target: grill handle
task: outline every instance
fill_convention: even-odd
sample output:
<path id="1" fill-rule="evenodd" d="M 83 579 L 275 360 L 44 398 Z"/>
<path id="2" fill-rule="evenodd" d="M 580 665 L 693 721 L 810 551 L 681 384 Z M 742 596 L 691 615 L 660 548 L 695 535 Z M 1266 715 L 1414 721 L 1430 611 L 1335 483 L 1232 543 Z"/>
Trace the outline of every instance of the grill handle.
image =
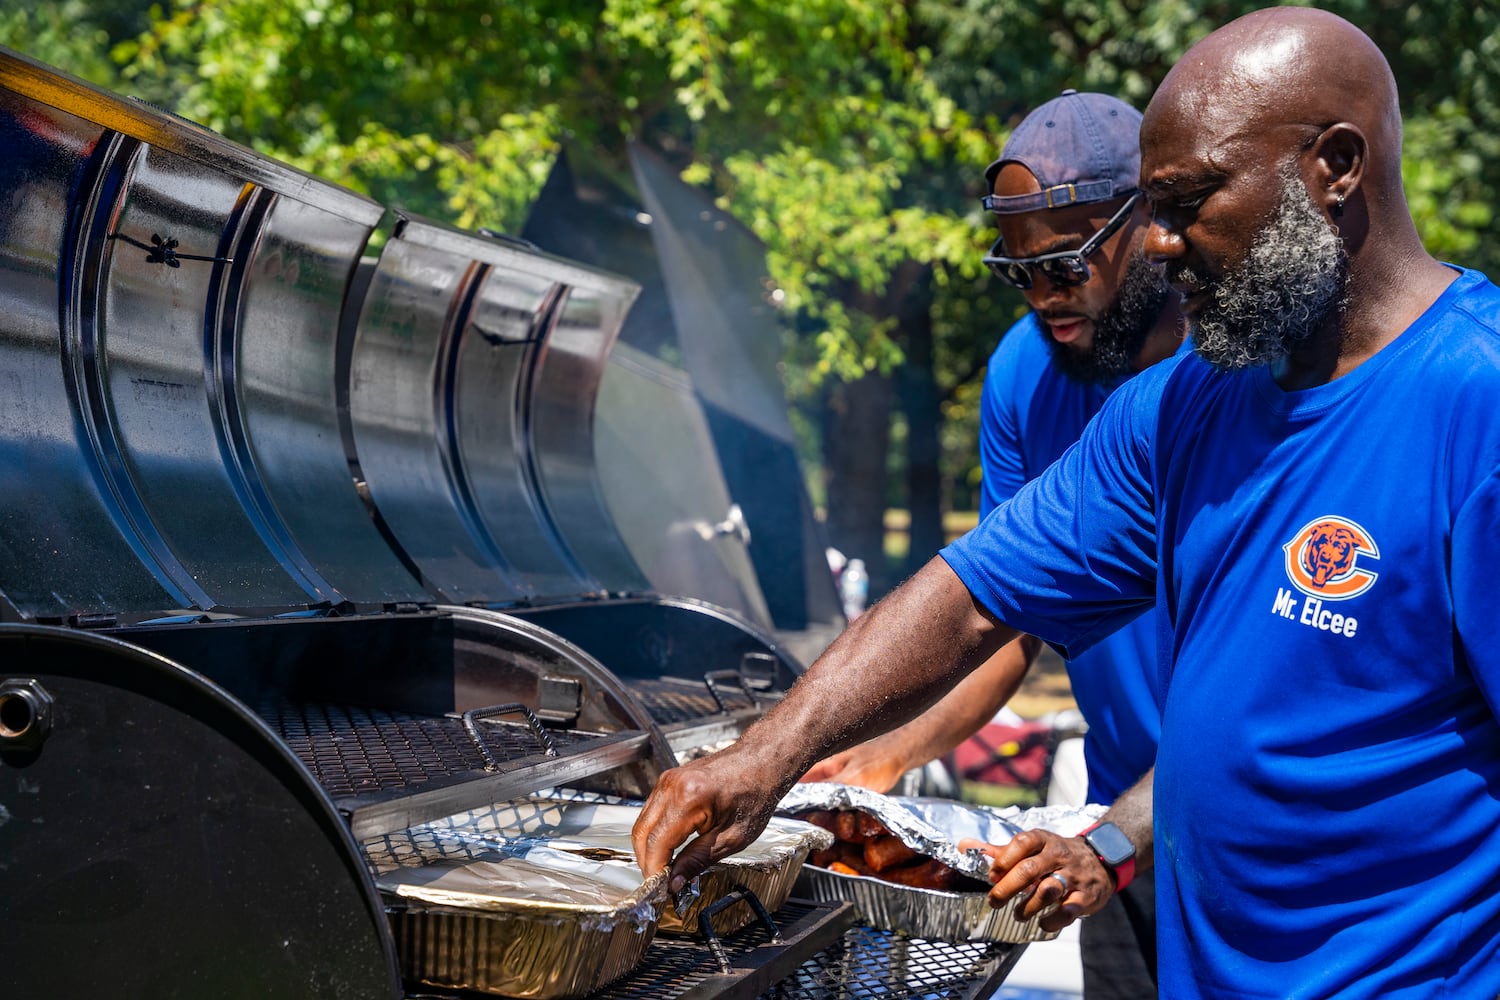
<path id="1" fill-rule="evenodd" d="M 780 944 L 782 939 L 773 919 L 753 891 L 742 885 L 735 884 L 729 892 L 703 909 L 698 916 L 699 929 L 723 974 L 729 974 L 733 970 L 723 944 L 711 925 L 711 917 L 742 900 L 748 903 L 767 930 L 770 944 Z"/>
<path id="2" fill-rule="evenodd" d="M 720 714 L 729 714 L 730 710 L 721 695 L 719 688 L 720 683 L 733 683 L 740 689 L 753 705 L 757 704 L 756 695 L 751 689 L 744 675 L 739 670 L 726 669 L 706 672 L 703 676 L 706 687 L 716 703 Z"/>
<path id="3" fill-rule="evenodd" d="M 462 714 L 462 723 L 467 733 L 484 758 L 486 771 L 499 771 L 500 760 L 490 746 L 486 737 L 478 726 L 478 720 L 492 717 L 519 714 L 523 717 L 541 749 L 549 757 L 558 757 L 555 746 L 537 716 L 522 703 L 510 703 L 468 710 Z"/>

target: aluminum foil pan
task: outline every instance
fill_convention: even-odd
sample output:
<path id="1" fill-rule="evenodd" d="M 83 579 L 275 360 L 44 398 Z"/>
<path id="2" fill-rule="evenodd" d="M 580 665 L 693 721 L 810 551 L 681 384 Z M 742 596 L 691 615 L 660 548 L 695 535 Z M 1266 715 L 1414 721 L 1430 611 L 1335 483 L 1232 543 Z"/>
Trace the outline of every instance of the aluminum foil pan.
<path id="1" fill-rule="evenodd" d="M 957 845 L 962 839 L 970 838 L 993 844 L 1006 844 L 1021 828 L 995 811 L 950 800 L 886 795 L 858 787 L 836 783 L 816 782 L 795 785 L 778 805 L 778 813 L 790 815 L 809 810 L 859 810 L 873 816 L 908 847 L 922 855 L 935 858 L 965 875 L 987 881 L 990 858 L 980 850 L 959 851 Z"/>
<path id="2" fill-rule="evenodd" d="M 760 837 L 740 853 L 721 860 L 695 879 L 696 889 L 691 889 L 662 915 L 658 929 L 665 934 L 699 934 L 699 916 L 708 906 L 737 888 L 749 889 L 770 913 L 784 906 L 811 850 L 829 846 L 833 839 L 831 834 L 811 824 L 789 819 L 774 818 Z M 715 933 L 723 937 L 753 922 L 755 914 L 748 904 L 736 904 L 710 916 L 709 923 Z"/>
<path id="3" fill-rule="evenodd" d="M 664 934 L 698 934 L 700 913 L 736 888 L 749 889 L 769 912 L 779 909 L 789 896 L 805 860 L 812 850 L 829 846 L 833 840 L 827 831 L 797 820 L 775 817 L 759 837 L 742 851 L 716 863 L 703 873 L 661 915 L 657 929 Z M 537 836 L 546 849 L 604 851 L 624 862 L 632 873 L 638 871 L 630 837 L 641 803 L 622 800 L 592 802 L 571 796 L 566 802 L 550 798 L 523 800 L 497 808 L 510 810 L 500 832 L 517 845 Z M 714 933 L 725 936 L 751 923 L 756 916 L 748 904 L 731 906 L 709 917 Z M 526 811 L 535 808 L 543 810 L 535 816 Z"/>
<path id="4" fill-rule="evenodd" d="M 451 816 L 416 830 L 429 841 L 448 845 L 453 851 L 486 851 L 525 860 L 545 870 L 581 873 L 626 889 L 642 883 L 629 834 L 640 812 L 640 803 L 619 799 L 570 795 L 565 797 L 541 796 L 520 799 Z M 810 851 L 830 845 L 832 836 L 817 827 L 795 820 L 776 818 L 759 838 L 738 854 L 717 863 L 699 877 L 672 905 L 663 907 L 657 916 L 657 929 L 663 933 L 697 934 L 701 911 L 739 886 L 751 890 L 770 912 L 783 906 Z M 715 933 L 724 936 L 750 923 L 756 917 L 749 904 L 730 906 L 709 918 Z"/>
<path id="5" fill-rule="evenodd" d="M 582 871 L 561 871 L 485 848 L 407 831 L 366 844 L 366 852 L 385 900 L 400 963 L 406 978 L 426 985 L 541 1000 L 566 1000 L 587 995 L 631 971 L 643 958 L 666 902 L 665 871 L 632 886 L 612 878 L 597 879 Z"/>
<path id="6" fill-rule="evenodd" d="M 950 942 L 993 941 L 1014 943 L 1042 941 L 1053 939 L 1060 933 L 1041 930 L 1039 920 L 1050 908 L 1030 920 L 1016 920 L 1013 905 L 997 909 L 989 906 L 987 893 L 951 892 L 899 885 L 868 876 L 851 876 L 809 865 L 804 867 L 795 889 L 800 897 L 821 901 L 848 901 L 854 906 L 858 920 L 875 928 L 902 933 L 918 938 Z"/>
<path id="7" fill-rule="evenodd" d="M 1101 806 L 998 810 L 949 800 L 882 795 L 862 788 L 832 783 L 797 784 L 778 806 L 779 812 L 794 813 L 817 809 L 836 810 L 857 809 L 876 817 L 895 836 L 918 853 L 935 858 L 966 875 L 988 882 L 990 858 L 979 850 L 959 851 L 956 844 L 967 837 L 993 844 L 1004 844 L 1021 830 L 1039 827 L 1072 836 L 1104 812 Z M 985 892 L 955 892 L 900 885 L 871 876 L 847 875 L 807 864 L 795 889 L 801 895 L 822 901 L 850 901 L 863 922 L 875 927 L 923 938 L 955 942 L 985 940 L 1015 943 L 1050 940 L 1059 933 L 1043 931 L 1038 923 L 1048 910 L 1029 920 L 1016 920 L 1013 906 L 991 909 Z"/>

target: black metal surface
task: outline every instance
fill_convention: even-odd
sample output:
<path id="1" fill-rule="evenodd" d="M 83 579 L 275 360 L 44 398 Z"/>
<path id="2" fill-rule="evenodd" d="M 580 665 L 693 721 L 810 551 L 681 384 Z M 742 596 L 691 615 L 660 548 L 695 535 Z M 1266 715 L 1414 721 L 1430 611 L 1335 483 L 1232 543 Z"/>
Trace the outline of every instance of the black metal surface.
<path id="1" fill-rule="evenodd" d="M 826 560 L 827 535 L 814 513 L 797 457 L 783 386 L 776 306 L 767 298 L 765 246 L 734 217 L 724 212 L 699 188 L 686 184 L 670 164 L 640 144 L 630 145 L 632 172 L 652 221 L 650 231 L 684 361 L 703 406 L 729 490 L 742 509 L 750 531 L 748 550 L 776 629 L 801 630 L 819 626 L 842 627 L 841 607 Z M 598 212 L 577 215 L 575 224 L 586 225 L 600 218 Z"/>
<path id="2" fill-rule="evenodd" d="M 485 757 L 466 732 L 462 718 L 336 705 L 277 702 L 261 706 L 258 711 L 332 797 L 416 787 L 440 777 L 485 770 Z M 490 750 L 510 760 L 544 753 L 525 722 L 483 721 Z M 547 733 L 560 751 L 583 747 L 598 734 L 551 729 Z"/>
<path id="3" fill-rule="evenodd" d="M 401 995 L 396 958 L 380 900 L 348 830 L 306 773 L 266 727 L 222 690 L 162 657 L 104 637 L 25 625 L 0 625 L 0 680 L 31 681 L 48 695 L 51 727 L 37 746 L 0 738 L 0 925 L 0 992 L 8 997 L 157 996 L 242 996 L 363 1000 Z"/>
<path id="4" fill-rule="evenodd" d="M 592 995 L 591 1000 L 751 1000 L 816 950 L 834 944 L 853 919 L 851 907 L 792 899 L 776 912 L 774 919 L 779 939 L 774 941 L 771 930 L 757 921 L 719 940 L 719 951 L 730 966 L 728 973 L 722 972 L 716 952 L 701 940 L 657 936 L 640 966 L 628 977 Z"/>
<path id="5" fill-rule="evenodd" d="M 728 975 L 721 974 L 711 951 L 698 940 L 657 937 L 640 966 L 630 976 L 592 995 L 590 1000 L 735 1000 L 849 1000 L 884 997 L 918 1000 L 976 1000 L 991 993 L 1017 961 L 1025 946 L 990 942 L 952 943 L 916 939 L 864 926 L 850 926 L 848 917 L 818 911 L 827 905 L 792 899 L 773 915 L 788 945 L 777 953 L 781 959 L 807 953 L 809 943 L 820 950 L 793 967 L 770 959 L 768 931 L 756 923 L 722 939 L 734 970 Z M 827 936 L 829 926 L 845 928 L 836 940 Z M 809 931 L 820 924 L 826 929 L 821 937 Z"/>
<path id="6" fill-rule="evenodd" d="M 775 659 L 772 672 L 758 662 L 754 674 L 758 682 L 767 680 L 775 690 L 786 690 L 804 668 L 769 633 L 736 614 L 721 607 L 688 598 L 660 597 L 632 597 L 604 602 L 582 602 L 507 610 L 514 616 L 531 621 L 569 640 L 607 664 L 613 674 L 628 681 L 641 678 L 680 677 L 700 683 L 709 671 L 739 669 L 745 655 L 768 654 Z"/>

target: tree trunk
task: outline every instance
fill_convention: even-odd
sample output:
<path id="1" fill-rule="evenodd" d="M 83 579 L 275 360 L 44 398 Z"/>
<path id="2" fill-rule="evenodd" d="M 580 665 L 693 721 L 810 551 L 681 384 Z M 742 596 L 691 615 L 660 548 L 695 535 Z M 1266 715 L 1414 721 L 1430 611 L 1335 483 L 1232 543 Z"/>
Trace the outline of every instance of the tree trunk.
<path id="1" fill-rule="evenodd" d="M 910 518 L 908 554 L 899 574 L 907 577 L 933 556 L 943 544 L 942 507 L 942 485 L 940 467 L 941 394 L 935 378 L 932 320 L 931 269 L 924 267 L 898 306 L 906 360 L 898 379 L 900 403 L 907 422 L 906 491 Z"/>
<path id="2" fill-rule="evenodd" d="M 890 573 L 884 559 L 884 512 L 886 504 L 887 458 L 890 442 L 890 418 L 895 397 L 890 379 L 874 372 L 852 383 L 829 384 L 825 397 L 826 407 L 823 425 L 823 449 L 827 482 L 827 529 L 830 543 L 847 557 L 864 559 L 870 574 L 872 599 L 890 587 Z"/>

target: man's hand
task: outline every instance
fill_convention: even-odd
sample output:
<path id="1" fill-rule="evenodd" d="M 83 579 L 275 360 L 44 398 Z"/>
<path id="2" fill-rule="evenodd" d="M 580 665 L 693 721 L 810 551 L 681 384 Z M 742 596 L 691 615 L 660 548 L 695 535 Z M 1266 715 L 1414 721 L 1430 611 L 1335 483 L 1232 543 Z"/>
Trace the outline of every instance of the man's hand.
<path id="1" fill-rule="evenodd" d="M 764 830 L 777 804 L 780 775 L 760 775 L 757 768 L 734 759 L 745 756 L 732 747 L 713 755 L 664 772 L 632 829 L 632 844 L 642 872 L 652 874 L 671 864 L 670 888 L 673 893 L 716 861 L 744 849 Z M 673 851 L 695 834 L 694 838 L 673 861 Z"/>
<path id="2" fill-rule="evenodd" d="M 777 704 L 731 747 L 688 765 L 666 771 L 645 804 L 631 834 L 638 863 L 648 877 L 670 864 L 674 891 L 713 862 L 746 847 L 763 830 L 784 792 L 821 758 L 903 724 L 921 712 L 1017 633 L 991 617 L 941 558 L 935 558 L 842 633 Z M 673 861 L 673 852 L 696 833 L 697 837 Z"/>
<path id="3" fill-rule="evenodd" d="M 979 848 L 992 857 L 990 906 L 999 908 L 1018 898 L 1017 919 L 1030 919 L 1054 903 L 1061 905 L 1038 923 L 1041 928 L 1050 932 L 1060 930 L 1082 917 L 1099 912 L 1114 893 L 1113 880 L 1090 846 L 1080 838 L 1067 838 L 1045 830 L 1030 830 L 1017 834 L 1007 845 L 997 846 L 970 840 L 959 842 L 960 849 Z"/>
<path id="4" fill-rule="evenodd" d="M 894 788 L 905 773 L 942 757 L 983 727 L 1015 693 L 1040 649 L 1040 641 L 1028 635 L 1007 643 L 920 717 L 886 734 L 818 762 L 802 777 L 801 781 L 829 781 L 858 786 L 884 793 Z"/>
<path id="5" fill-rule="evenodd" d="M 897 757 L 877 738 L 826 758 L 813 766 L 800 778 L 802 782 L 834 782 L 861 787 L 882 793 L 888 792 L 895 787 L 908 769 L 903 758 Z"/>

